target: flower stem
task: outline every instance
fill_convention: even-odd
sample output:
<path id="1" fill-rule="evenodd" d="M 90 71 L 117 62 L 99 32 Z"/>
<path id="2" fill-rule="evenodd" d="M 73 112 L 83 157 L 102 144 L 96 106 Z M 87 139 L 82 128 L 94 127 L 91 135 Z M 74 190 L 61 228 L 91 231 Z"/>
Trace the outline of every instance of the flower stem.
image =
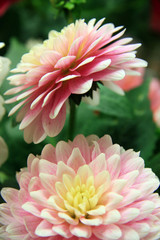
<path id="1" fill-rule="evenodd" d="M 69 99 L 70 107 L 69 123 L 68 132 L 68 139 L 73 140 L 75 127 L 76 117 L 76 106 L 72 99 Z"/>

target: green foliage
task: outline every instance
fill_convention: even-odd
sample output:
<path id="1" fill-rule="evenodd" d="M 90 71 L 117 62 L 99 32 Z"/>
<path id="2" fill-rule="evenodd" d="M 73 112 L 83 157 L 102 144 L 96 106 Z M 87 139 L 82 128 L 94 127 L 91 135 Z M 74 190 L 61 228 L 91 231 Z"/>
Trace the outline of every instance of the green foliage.
<path id="1" fill-rule="evenodd" d="M 149 81 L 145 80 L 143 85 L 129 92 L 124 96 L 118 95 L 110 90 L 106 89 L 104 86 L 100 87 L 100 104 L 95 107 L 88 106 L 82 103 L 78 109 L 76 134 L 81 133 L 85 135 L 93 134 L 97 134 L 98 136 L 102 136 L 105 134 L 109 134 L 113 137 L 113 142 L 118 143 L 126 149 L 132 148 L 136 151 L 141 151 L 141 156 L 147 161 L 153 153 L 155 147 L 156 141 L 156 130 L 155 125 L 153 121 L 148 98 L 148 89 Z"/>

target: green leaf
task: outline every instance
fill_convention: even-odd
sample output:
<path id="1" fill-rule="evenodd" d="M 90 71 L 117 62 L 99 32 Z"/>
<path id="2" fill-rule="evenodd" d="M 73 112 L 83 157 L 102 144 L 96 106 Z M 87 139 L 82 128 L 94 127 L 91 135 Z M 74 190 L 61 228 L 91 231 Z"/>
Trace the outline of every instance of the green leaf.
<path id="1" fill-rule="evenodd" d="M 118 94 L 114 92 L 102 85 L 99 85 L 100 89 L 100 104 L 92 109 L 97 110 L 101 112 L 110 116 L 118 117 L 131 118 L 132 116 L 132 111 L 130 103 L 125 95 L 123 96 Z"/>
<path id="2" fill-rule="evenodd" d="M 8 51 L 6 55 L 6 57 L 8 57 L 10 59 L 12 63 L 11 64 L 11 69 L 15 67 L 16 67 L 16 66 L 20 61 L 21 58 L 24 53 L 28 52 L 28 51 L 25 45 L 21 44 L 16 38 L 12 38 L 10 42 L 10 46 Z"/>
<path id="3" fill-rule="evenodd" d="M 5 172 L 0 171 L 0 183 L 2 184 L 8 179 L 10 178 L 4 173 Z"/>
<path id="4" fill-rule="evenodd" d="M 68 2 L 64 5 L 64 9 L 65 8 L 69 10 L 75 9 L 74 8 L 74 4 L 70 2 Z"/>

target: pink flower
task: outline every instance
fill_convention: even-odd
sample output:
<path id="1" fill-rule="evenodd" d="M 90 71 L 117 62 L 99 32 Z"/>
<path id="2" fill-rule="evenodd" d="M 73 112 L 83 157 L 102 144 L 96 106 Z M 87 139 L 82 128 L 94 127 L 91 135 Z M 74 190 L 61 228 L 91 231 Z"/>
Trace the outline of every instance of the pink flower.
<path id="1" fill-rule="evenodd" d="M 4 15 L 7 10 L 10 6 L 10 5 L 15 4 L 13 3 L 20 1 L 18 0 L 0 0 L 0 16 Z"/>
<path id="2" fill-rule="evenodd" d="M 130 75 L 136 73 L 131 68 L 139 66 L 143 67 L 147 65 L 145 61 L 135 58 L 135 50 L 141 44 L 128 44 L 133 38 L 125 38 L 118 40 L 123 34 L 124 30 L 115 35 L 112 35 L 123 27 L 116 27 L 112 24 L 101 25 L 104 20 L 104 18 L 95 24 L 95 19 L 91 19 L 87 25 L 83 20 L 78 20 L 66 27 L 60 32 L 52 31 L 49 34 L 49 38 L 41 44 L 36 45 L 31 49 L 29 53 L 24 55 L 21 60 L 16 69 L 12 70 L 15 75 L 9 77 L 10 83 L 16 86 L 5 94 L 19 94 L 6 102 L 11 103 L 21 100 L 11 111 L 10 115 L 14 113 L 21 107 L 16 120 L 21 123 L 19 128 L 24 131 L 24 138 L 27 143 L 33 142 L 38 143 L 45 139 L 47 135 L 51 137 L 56 136 L 63 128 L 66 116 L 66 103 L 69 97 L 73 99 L 78 98 L 76 101 L 80 101 L 83 96 L 88 94 L 92 95 L 92 90 L 97 89 L 97 82 L 101 82 L 106 86 L 118 92 L 122 92 L 118 86 L 112 82 L 124 78 L 125 74 Z"/>
<path id="3" fill-rule="evenodd" d="M 4 188 L 1 193 L 3 198 L 7 203 L 0 204 L 0 219 L 2 226 L 0 229 L 2 239 L 29 240 L 36 239 L 59 240 L 63 240 L 67 238 L 72 240 L 85 239 L 95 240 L 99 239 L 112 240 L 138 239 L 148 240 L 159 239 L 160 235 L 160 198 L 157 193 L 153 193 L 159 186 L 159 181 L 150 168 L 144 168 L 144 160 L 140 157 L 138 153 L 131 150 L 126 151 L 117 144 L 113 144 L 110 136 L 106 135 L 100 139 L 96 136 L 92 135 L 86 138 L 82 135 L 78 135 L 73 142 L 69 141 L 68 143 L 62 141 L 57 144 L 55 148 L 49 144 L 45 146 L 40 156 L 29 155 L 28 160 L 28 168 L 23 169 L 17 175 L 17 180 L 21 189 Z"/>
<path id="4" fill-rule="evenodd" d="M 153 113 L 153 116 L 154 120 L 159 127 L 160 127 L 160 81 L 158 79 L 154 78 L 153 78 L 150 84 L 149 97 L 150 101 L 151 109 Z"/>

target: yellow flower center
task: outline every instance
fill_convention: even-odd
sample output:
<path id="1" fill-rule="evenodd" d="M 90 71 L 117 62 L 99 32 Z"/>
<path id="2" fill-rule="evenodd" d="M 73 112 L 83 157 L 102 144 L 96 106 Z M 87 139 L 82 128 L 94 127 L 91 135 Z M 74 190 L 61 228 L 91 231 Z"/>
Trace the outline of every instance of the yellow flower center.
<path id="1" fill-rule="evenodd" d="M 95 194 L 94 180 L 93 176 L 88 177 L 86 183 L 81 183 L 81 180 L 79 175 L 76 175 L 73 182 L 74 187 L 72 186 L 70 190 L 66 192 L 66 198 L 67 204 L 65 204 L 68 210 L 73 214 L 73 211 L 74 210 L 74 212 L 75 213 L 82 212 L 80 213 L 85 214 L 87 211 L 92 209 L 92 208 L 98 203 L 93 201 L 93 198 Z M 68 203 L 71 207 L 68 207 Z M 76 209 L 78 211 L 75 211 L 74 209 Z M 67 175 L 66 178 L 68 178 Z M 75 208 L 73 209 L 72 208 L 72 207 Z"/>
<path id="2" fill-rule="evenodd" d="M 71 177 L 71 176 L 67 174 L 63 174 L 63 178 L 62 182 L 56 182 L 55 186 L 57 192 L 59 196 L 63 201 L 65 210 L 67 210 L 67 212 L 66 212 L 70 217 L 75 218 L 79 218 L 83 216 L 87 217 L 90 212 L 93 212 L 99 205 L 99 201 L 102 195 L 106 190 L 106 184 L 108 181 L 109 174 L 105 171 L 101 173 L 101 176 L 96 176 L 101 178 L 105 181 L 103 182 L 102 182 L 96 179 L 98 178 L 94 178 L 93 174 L 89 166 L 85 165 L 81 167 L 80 167 L 75 177 Z"/>

